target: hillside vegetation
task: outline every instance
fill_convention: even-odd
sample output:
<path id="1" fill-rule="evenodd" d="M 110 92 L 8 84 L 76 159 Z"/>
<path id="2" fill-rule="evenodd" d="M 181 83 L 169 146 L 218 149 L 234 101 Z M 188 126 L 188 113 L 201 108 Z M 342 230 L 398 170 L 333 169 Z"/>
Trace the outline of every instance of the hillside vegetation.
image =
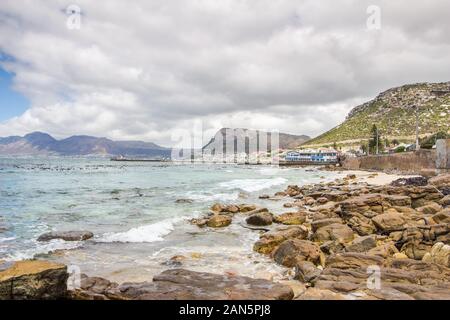
<path id="1" fill-rule="evenodd" d="M 343 123 L 313 139 L 306 142 L 303 146 L 338 144 L 356 144 L 363 140 L 370 138 L 372 126 L 375 124 L 378 128 L 381 136 L 393 139 L 414 140 L 416 125 L 416 106 L 419 110 L 419 132 L 421 136 L 429 135 L 439 132 L 449 132 L 450 127 L 450 82 L 443 83 L 426 83 L 407 85 L 391 89 L 380 94 L 374 99 L 352 109 Z"/>

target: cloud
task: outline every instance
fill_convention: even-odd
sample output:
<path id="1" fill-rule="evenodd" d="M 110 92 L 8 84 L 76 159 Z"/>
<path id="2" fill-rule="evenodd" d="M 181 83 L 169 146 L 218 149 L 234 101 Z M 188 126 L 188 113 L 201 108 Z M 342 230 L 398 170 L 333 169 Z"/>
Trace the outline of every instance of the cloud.
<path id="1" fill-rule="evenodd" d="M 31 100 L 31 107 L 23 114 L 0 124 L 0 135 L 21 134 L 36 130 L 46 131 L 58 137 L 74 134 L 89 134 L 117 139 L 142 139 L 166 145 L 174 144 L 171 132 L 177 129 L 188 130 L 200 121 L 208 132 L 213 132 L 223 126 L 259 129 L 274 129 L 287 133 L 316 135 L 340 123 L 352 107 L 393 86 L 417 82 L 448 81 L 450 42 L 450 27 L 447 21 L 450 3 L 444 0 L 432 0 L 427 2 L 342 0 L 338 1 L 240 0 L 132 1 L 111 0 L 107 2 L 75 1 L 82 11 L 80 30 L 69 30 L 66 26 L 67 16 L 64 9 L 73 2 L 59 0 L 25 1 L 3 0 L 0 6 L 0 51 L 14 58 L 1 63 L 2 67 L 15 74 L 14 88 Z M 381 30 L 371 31 L 366 29 L 367 7 L 373 4 L 381 7 Z"/>

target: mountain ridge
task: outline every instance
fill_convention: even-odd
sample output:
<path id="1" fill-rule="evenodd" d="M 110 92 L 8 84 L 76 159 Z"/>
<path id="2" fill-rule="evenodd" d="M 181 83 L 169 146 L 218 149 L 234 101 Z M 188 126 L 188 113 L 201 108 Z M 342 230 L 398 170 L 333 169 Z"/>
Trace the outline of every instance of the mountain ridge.
<path id="1" fill-rule="evenodd" d="M 19 136 L 0 137 L 0 154 L 9 155 L 62 155 L 66 156 L 87 155 L 113 155 L 136 156 L 169 157 L 172 149 L 163 147 L 151 142 L 135 141 L 116 141 L 103 137 L 97 137 L 85 135 L 76 135 L 58 140 L 46 133 L 37 131 L 24 135 L 23 137 Z"/>
<path id="2" fill-rule="evenodd" d="M 244 142 L 247 136 L 249 142 L 246 147 L 250 144 L 255 146 L 258 143 L 267 145 L 268 150 L 272 149 L 270 141 L 272 133 L 261 130 L 255 130 L 243 128 L 220 128 L 210 140 L 202 149 L 205 150 L 219 150 L 224 147 L 224 144 L 230 146 L 234 145 L 234 141 L 239 141 Z M 311 138 L 306 135 L 295 135 L 279 132 L 279 147 L 282 149 L 292 149 L 309 140 Z M 238 152 L 244 152 L 245 146 L 237 146 Z M 223 142 L 220 146 L 218 141 Z"/>
<path id="3" fill-rule="evenodd" d="M 439 131 L 450 132 L 450 82 L 442 82 L 440 83 L 421 83 L 409 84 L 389 89 L 382 92 L 373 99 L 355 107 L 349 112 L 346 118 L 341 124 L 310 140 L 303 144 L 302 147 L 336 144 L 357 144 L 369 138 L 372 125 L 377 125 L 381 136 L 391 139 L 401 139 L 414 141 L 416 125 L 416 108 L 418 108 L 419 122 L 419 132 L 421 136 L 431 135 Z"/>

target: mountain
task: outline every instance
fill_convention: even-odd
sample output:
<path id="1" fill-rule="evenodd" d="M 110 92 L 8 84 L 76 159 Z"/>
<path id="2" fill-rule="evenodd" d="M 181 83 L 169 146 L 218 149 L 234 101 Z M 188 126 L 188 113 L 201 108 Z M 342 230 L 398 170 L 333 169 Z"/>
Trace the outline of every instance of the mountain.
<path id="1" fill-rule="evenodd" d="M 33 132 L 22 137 L 18 136 L 13 136 L 0 138 L 0 154 L 3 155 L 69 155 L 73 156 L 82 155 L 120 155 L 138 157 L 170 157 L 171 149 L 165 148 L 152 143 L 139 141 L 115 141 L 105 138 L 100 138 L 89 136 L 74 136 L 61 140 L 57 140 L 48 134 L 40 132 Z"/>
<path id="2" fill-rule="evenodd" d="M 271 150 L 271 133 L 263 131 L 238 128 L 237 129 L 225 128 L 221 128 L 215 135 L 202 149 L 206 151 L 218 150 L 223 149 L 225 145 L 232 146 L 239 144 L 240 145 L 234 148 L 239 152 L 244 152 L 248 151 L 249 146 L 257 146 L 259 143 L 260 149 L 267 148 L 266 150 Z M 279 133 L 279 147 L 282 149 L 294 149 L 311 138 L 305 135 L 294 135 L 283 133 Z M 251 150 L 256 149 L 256 147 L 252 147 Z"/>
<path id="3" fill-rule="evenodd" d="M 302 146 L 310 146 L 329 145 L 334 143 L 346 145 L 358 143 L 369 138 L 372 125 L 376 124 L 383 138 L 414 141 L 416 126 L 416 105 L 419 109 L 419 132 L 421 136 L 430 135 L 440 131 L 449 132 L 450 118 L 450 82 L 442 83 L 422 83 L 406 85 L 390 89 L 380 94 L 374 99 L 352 109 L 343 123 L 334 128 L 307 142 Z"/>

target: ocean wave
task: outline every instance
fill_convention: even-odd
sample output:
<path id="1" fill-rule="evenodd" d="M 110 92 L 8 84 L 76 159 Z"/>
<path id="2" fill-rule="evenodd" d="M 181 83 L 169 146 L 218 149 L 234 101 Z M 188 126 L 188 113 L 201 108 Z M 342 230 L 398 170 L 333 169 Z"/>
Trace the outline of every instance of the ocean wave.
<path id="1" fill-rule="evenodd" d="M 267 179 L 237 179 L 226 182 L 219 183 L 219 186 L 226 189 L 240 189 L 247 192 L 253 192 L 258 191 L 269 188 L 273 186 L 280 185 L 286 183 L 287 179 L 280 177 L 275 178 Z"/>
<path id="2" fill-rule="evenodd" d="M 43 254 L 48 254 L 60 250 L 70 250 L 75 249 L 82 246 L 82 242 L 77 241 L 69 242 L 59 239 L 54 239 L 47 243 L 43 243 L 35 241 L 35 247 L 15 252 L 8 255 L 5 260 L 12 261 L 16 261 L 29 259 L 33 259 L 36 255 Z"/>
<path id="3" fill-rule="evenodd" d="M 235 192 L 231 193 L 210 193 L 206 194 L 192 193 L 187 194 L 188 198 L 193 200 L 202 202 L 219 201 L 234 201 L 238 199 L 239 198 L 239 194 L 238 192 Z"/>
<path id="4" fill-rule="evenodd" d="M 136 227 L 124 232 L 114 233 L 108 233 L 95 240 L 98 242 L 112 242 L 135 243 L 150 242 L 163 241 L 165 236 L 174 230 L 174 224 L 184 220 L 188 217 L 182 217 L 176 218 L 163 220 L 152 224 Z"/>

